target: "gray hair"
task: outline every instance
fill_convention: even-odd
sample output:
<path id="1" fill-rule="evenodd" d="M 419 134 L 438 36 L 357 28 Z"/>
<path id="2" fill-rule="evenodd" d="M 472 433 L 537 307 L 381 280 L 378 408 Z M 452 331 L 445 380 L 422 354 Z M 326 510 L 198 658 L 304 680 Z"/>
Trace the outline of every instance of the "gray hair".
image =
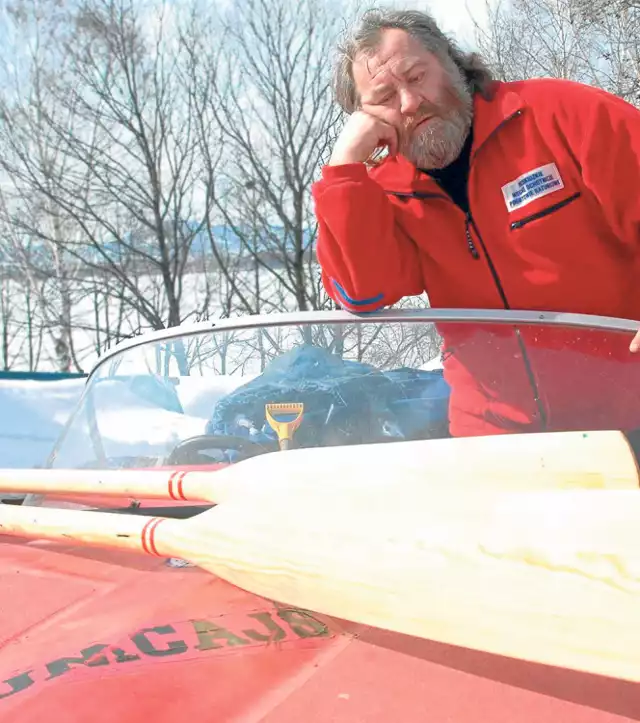
<path id="1" fill-rule="evenodd" d="M 351 113 L 358 108 L 359 103 L 352 71 L 352 65 L 357 54 L 371 52 L 377 47 L 382 31 L 393 28 L 403 30 L 418 40 L 423 46 L 447 64 L 452 61 L 461 72 L 471 93 L 477 92 L 486 98 L 490 98 L 493 75 L 481 57 L 475 53 L 463 53 L 455 42 L 443 33 L 429 14 L 418 11 L 400 11 L 388 9 L 373 9 L 364 13 L 357 28 L 338 45 L 338 56 L 334 71 L 333 88 L 335 98 L 344 111 Z"/>

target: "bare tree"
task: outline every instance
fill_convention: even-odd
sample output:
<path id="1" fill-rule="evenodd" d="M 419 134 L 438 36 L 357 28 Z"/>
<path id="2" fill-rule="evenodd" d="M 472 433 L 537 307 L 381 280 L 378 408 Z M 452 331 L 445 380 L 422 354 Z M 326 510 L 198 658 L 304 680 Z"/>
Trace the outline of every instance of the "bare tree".
<path id="1" fill-rule="evenodd" d="M 191 95 L 183 84 L 181 46 L 171 34 L 166 6 L 134 4 L 132 0 L 87 0 L 69 10 L 64 22 L 74 31 L 63 39 L 66 71 L 47 77 L 48 98 L 32 101 L 42 126 L 59 153 L 53 175 L 28 153 L 34 138 L 20 127 L 20 119 L 28 111 L 23 107 L 5 108 L 4 119 L 14 162 L 8 172 L 27 181 L 44 201 L 43 212 L 51 223 L 66 224 L 63 238 L 40 225 L 35 229 L 27 216 L 14 214 L 11 220 L 94 271 L 108 272 L 126 291 L 126 303 L 152 328 L 176 325 L 199 310 L 195 308 L 183 309 L 183 284 L 193 242 L 201 233 L 207 216 L 201 209 L 199 150 L 194 130 Z"/>
<path id="2" fill-rule="evenodd" d="M 11 296 L 12 314 L 27 314 L 20 322 L 28 340 L 21 357 L 30 368 L 47 358 L 59 368 L 82 370 L 86 361 L 122 337 L 145 330 L 236 313 L 267 313 L 274 310 L 317 308 L 326 304 L 315 256 L 316 223 L 309 189 L 328 155 L 342 119 L 332 99 L 329 84 L 331 51 L 347 10 L 332 0 L 231 0 L 222 12 L 215 3 L 193 0 L 178 4 L 162 0 L 0 0 L 0 20 L 8 23 L 0 53 L 0 220 L 8 230 L 20 269 L 20 304 Z M 258 350 L 264 360 L 270 353 L 266 346 Z"/>
<path id="3" fill-rule="evenodd" d="M 53 3 L 43 13 L 33 0 L 22 0 L 5 9 L 14 22 L 14 28 L 22 33 L 12 37 L 8 32 L 0 69 L 0 77 L 3 94 L 0 98 L 0 169 L 7 176 L 0 195 L 0 214 L 6 231 L 5 242 L 13 249 L 14 269 L 20 268 L 24 288 L 28 289 L 41 314 L 53 347 L 66 348 L 64 365 L 71 359 L 78 369 L 73 336 L 73 308 L 77 294 L 74 284 L 78 267 L 66 253 L 65 244 L 69 231 L 67 219 L 60 215 L 49 195 L 68 169 L 59 142 L 49 129 L 41 111 L 49 106 L 58 123 L 69 129 L 73 126 L 73 114 L 51 103 L 48 66 L 56 64 L 60 72 L 65 66 L 53 49 L 64 38 L 58 5 Z M 32 348 L 28 358 L 33 361 Z"/>
<path id="4" fill-rule="evenodd" d="M 8 278 L 4 277 L 0 286 L 0 367 L 3 371 L 7 371 L 12 368 L 15 353 L 14 344 L 18 331 L 15 326 L 14 311 L 12 300 L 12 286 Z"/>
<path id="5" fill-rule="evenodd" d="M 315 252 L 316 226 L 309 189 L 330 147 L 340 117 L 330 95 L 330 52 L 340 27 L 340 15 L 329 4 L 314 0 L 292 3 L 287 0 L 235 0 L 222 18 L 211 19 L 223 29 L 221 52 L 208 57 L 209 65 L 202 68 L 210 82 L 197 84 L 198 117 L 220 129 L 225 146 L 225 163 L 210 189 L 216 210 L 252 262 L 244 286 L 235 282 L 235 293 L 241 309 L 253 313 L 274 308 L 314 309 L 321 303 L 315 278 Z M 202 47 L 193 47 L 193 54 L 203 57 Z"/>
<path id="6" fill-rule="evenodd" d="M 484 28 L 476 22 L 476 38 L 480 50 L 491 62 L 499 77 L 506 80 L 534 77 L 552 77 L 569 79 L 597 86 L 635 103 L 640 101 L 640 20 L 639 7 L 634 3 L 624 0 L 605 3 L 599 0 L 512 0 L 507 4 L 502 0 L 497 3 L 487 3 L 487 22 Z"/>

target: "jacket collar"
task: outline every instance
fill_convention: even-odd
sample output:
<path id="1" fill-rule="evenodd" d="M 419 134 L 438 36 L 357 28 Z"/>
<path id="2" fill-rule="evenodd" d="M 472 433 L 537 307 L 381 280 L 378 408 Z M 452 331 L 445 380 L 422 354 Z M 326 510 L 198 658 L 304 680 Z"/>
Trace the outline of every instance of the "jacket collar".
<path id="1" fill-rule="evenodd" d="M 474 141 L 472 149 L 472 157 L 483 144 L 506 122 L 524 109 L 525 104 L 521 96 L 514 90 L 516 83 L 507 83 L 496 81 L 492 89 L 492 97 L 488 100 L 477 94 L 474 98 Z"/>
<path id="2" fill-rule="evenodd" d="M 471 153 L 472 160 L 480 147 L 506 122 L 524 109 L 525 105 L 521 97 L 514 88 L 515 84 L 496 81 L 492 89 L 492 97 L 487 100 L 478 94 L 474 95 L 473 143 Z M 431 178 L 417 169 L 415 165 L 399 153 L 395 158 L 388 157 L 377 167 L 370 172 L 372 178 L 387 191 L 401 193 L 421 192 L 426 193 L 442 193 L 436 182 Z"/>

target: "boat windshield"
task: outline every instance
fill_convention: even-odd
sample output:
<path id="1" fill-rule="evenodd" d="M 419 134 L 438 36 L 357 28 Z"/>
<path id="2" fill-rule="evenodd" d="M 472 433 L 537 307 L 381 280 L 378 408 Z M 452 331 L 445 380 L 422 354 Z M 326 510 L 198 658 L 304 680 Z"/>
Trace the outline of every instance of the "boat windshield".
<path id="1" fill-rule="evenodd" d="M 290 448 L 325 447 L 460 436 L 568 430 L 629 429 L 640 428 L 640 355 L 629 352 L 634 323 L 563 315 L 489 313 L 472 318 L 428 311 L 416 314 L 384 312 L 367 317 L 350 317 L 340 312 L 252 322 L 170 330 L 126 343 L 105 357 L 91 374 L 80 402 L 49 457 L 47 467 L 82 468 L 218 467 L 257 455 Z"/>

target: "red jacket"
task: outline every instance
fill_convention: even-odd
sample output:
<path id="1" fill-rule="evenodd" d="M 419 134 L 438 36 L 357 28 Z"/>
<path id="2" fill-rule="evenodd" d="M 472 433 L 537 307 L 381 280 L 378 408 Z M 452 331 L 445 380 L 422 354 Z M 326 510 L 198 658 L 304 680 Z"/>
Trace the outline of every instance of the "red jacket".
<path id="1" fill-rule="evenodd" d="M 434 181 L 401 156 L 387 160 L 369 173 L 362 163 L 323 168 L 322 179 L 312 187 L 320 230 L 317 251 L 326 292 L 342 307 L 359 312 L 370 311 L 426 291 L 432 307 L 517 309 L 561 311 L 640 319 L 640 111 L 620 99 L 595 88 L 568 81 L 545 79 L 497 84 L 492 100 L 475 97 L 474 133 L 468 184 L 470 215 L 466 215 Z M 451 432 L 456 435 L 510 431 L 640 425 L 640 405 L 628 403 L 630 392 L 640 399 L 640 359 L 628 352 L 629 335 L 590 334 L 544 329 L 495 329 L 492 336 L 448 325 L 440 329 L 449 352 L 444 371 L 452 387 Z M 581 354 L 560 364 L 557 354 L 569 345 Z M 622 367 L 630 376 L 624 399 L 619 381 Z M 596 372 L 587 359 L 598 359 Z M 610 374 L 610 384 L 602 382 L 603 374 Z M 495 333 L 504 341 L 498 350 Z M 513 360 L 513 368 L 506 370 L 505 361 Z M 605 373 L 602 364 L 616 366 Z"/>

